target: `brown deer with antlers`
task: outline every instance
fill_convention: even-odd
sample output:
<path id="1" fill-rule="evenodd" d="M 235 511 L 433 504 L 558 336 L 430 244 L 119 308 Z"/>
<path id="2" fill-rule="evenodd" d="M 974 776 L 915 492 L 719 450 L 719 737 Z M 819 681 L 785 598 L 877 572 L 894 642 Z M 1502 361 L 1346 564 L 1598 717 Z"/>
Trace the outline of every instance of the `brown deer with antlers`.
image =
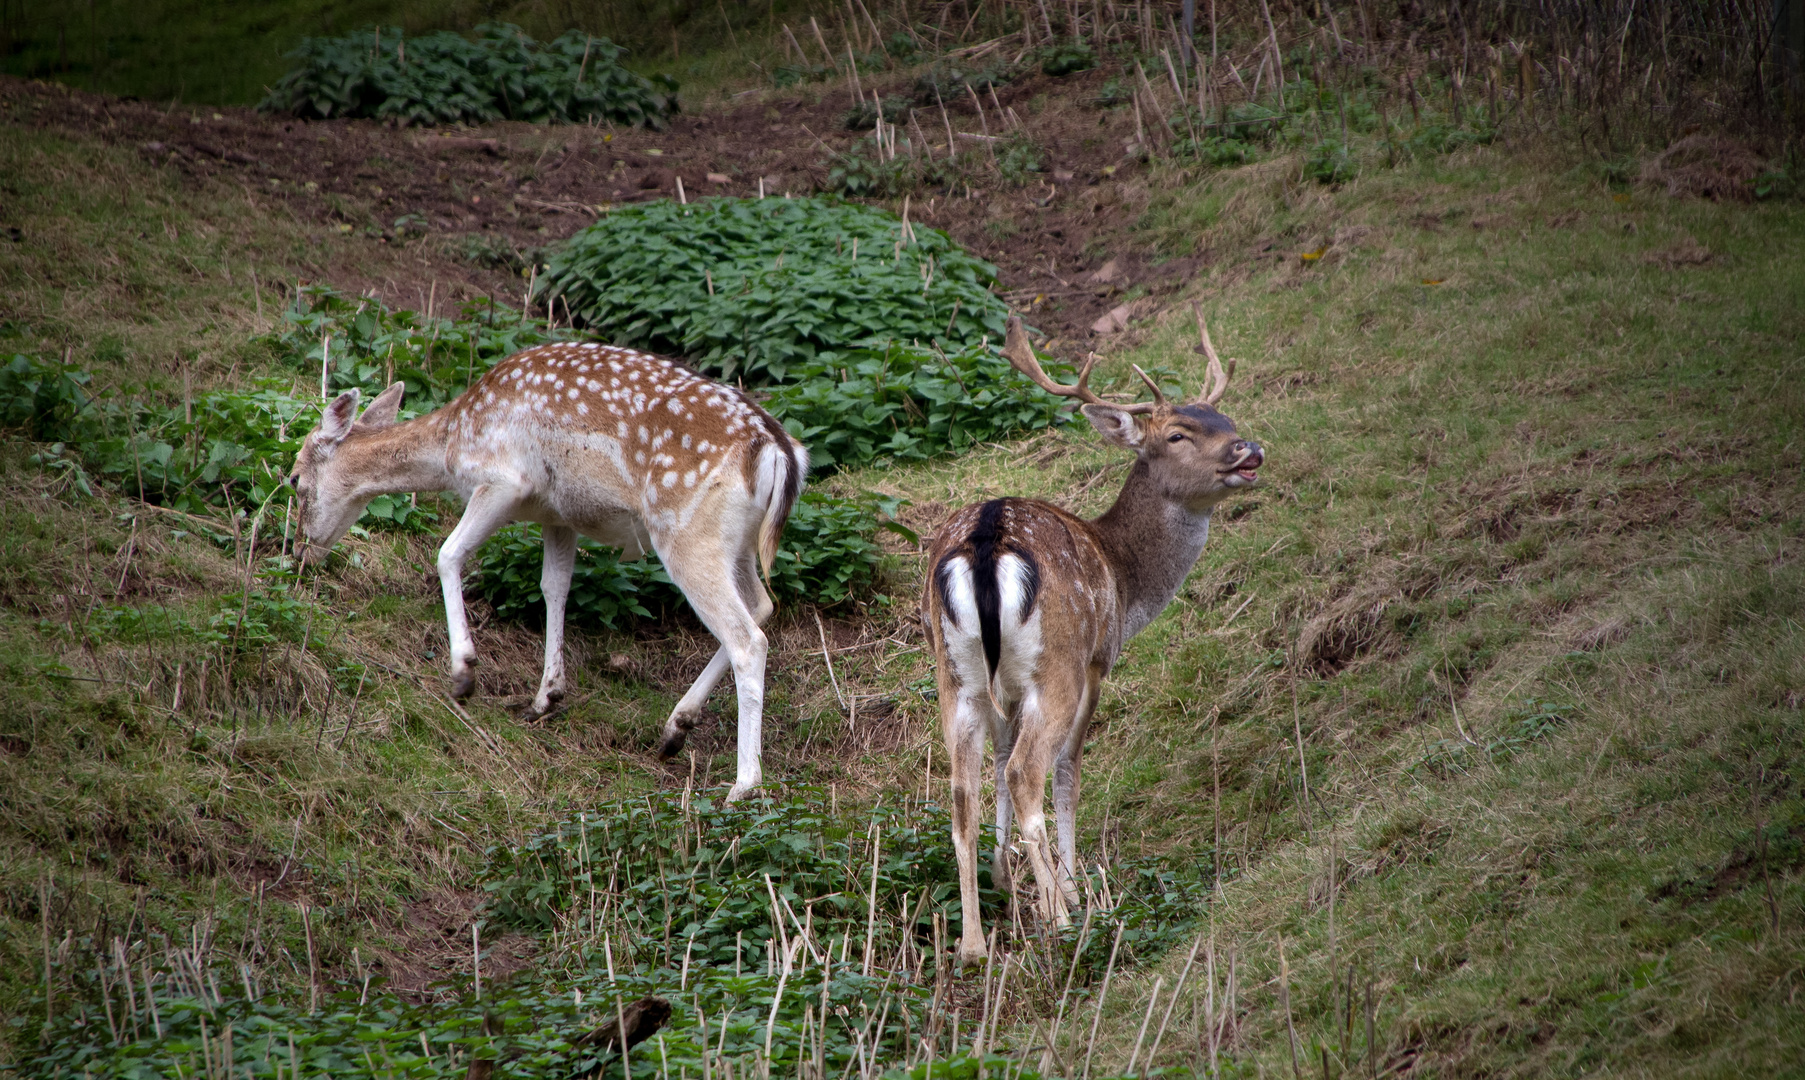
<path id="1" fill-rule="evenodd" d="M 1123 405 L 1107 401 L 1087 388 L 1094 353 L 1069 387 L 1052 381 L 1035 358 L 1017 318 L 1009 320 L 1004 356 L 1050 394 L 1072 397 L 1105 440 L 1135 453 L 1136 459 L 1115 504 L 1096 520 L 1085 520 L 1039 499 L 1003 498 L 965 507 L 945 522 L 933 546 L 922 601 L 923 623 L 937 662 L 938 697 L 951 765 L 952 827 L 960 881 L 963 923 L 957 963 L 978 962 L 988 953 L 978 905 L 976 863 L 982 755 L 987 734 L 995 746 L 998 846 L 992 863 L 999 886 L 1008 880 L 1004 864 L 1012 814 L 1019 814 L 1022 844 L 1036 881 L 1040 911 L 1063 924 L 1078 897 L 1073 882 L 1080 757 L 1100 686 L 1127 641 L 1165 609 L 1205 547 L 1212 508 L 1233 492 L 1255 485 L 1264 453 L 1216 409 L 1234 368 L 1219 361 L 1198 310 L 1199 349 L 1208 359 L 1206 391 L 1193 402 L 1172 405 L 1138 366 L 1134 370 L 1152 390 L 1155 401 Z M 1052 767 L 1058 851 L 1048 845 L 1043 809 L 1044 784 Z"/>
<path id="2" fill-rule="evenodd" d="M 512 520 L 541 523 L 545 550 L 541 581 L 547 620 L 543 677 L 529 715 L 547 714 L 564 696 L 563 624 L 579 532 L 621 549 L 628 560 L 653 550 L 721 647 L 666 721 L 660 752 L 665 758 L 678 753 L 714 687 L 731 666 L 738 696 L 738 768 L 728 799 L 740 798 L 759 784 L 766 638 L 760 627 L 774 609 L 758 571 L 768 577 L 779 539 L 808 469 L 807 450 L 744 394 L 657 356 L 607 345 L 564 343 L 537 346 L 502 360 L 451 404 L 425 416 L 397 423 L 405 384 L 390 385 L 358 416 L 356 389 L 339 395 L 304 441 L 289 479 L 298 496 L 303 562 L 321 562 L 375 495 L 452 489 L 464 499 L 466 510 L 438 553 L 438 568 L 447 614 L 454 696 L 465 698 L 475 690 L 476 653 L 466 622 L 461 583 L 464 562 L 493 532 Z"/>

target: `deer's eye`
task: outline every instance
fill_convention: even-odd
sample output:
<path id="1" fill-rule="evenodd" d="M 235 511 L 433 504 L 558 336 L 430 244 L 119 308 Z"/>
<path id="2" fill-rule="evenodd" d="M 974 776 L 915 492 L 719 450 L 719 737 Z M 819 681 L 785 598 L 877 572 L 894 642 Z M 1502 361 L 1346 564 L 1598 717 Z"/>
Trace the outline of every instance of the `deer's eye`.
<path id="1" fill-rule="evenodd" d="M 1167 443 L 1176 443 L 1181 441 L 1185 441 L 1187 438 L 1183 433 L 1174 432 L 1168 436 Z"/>

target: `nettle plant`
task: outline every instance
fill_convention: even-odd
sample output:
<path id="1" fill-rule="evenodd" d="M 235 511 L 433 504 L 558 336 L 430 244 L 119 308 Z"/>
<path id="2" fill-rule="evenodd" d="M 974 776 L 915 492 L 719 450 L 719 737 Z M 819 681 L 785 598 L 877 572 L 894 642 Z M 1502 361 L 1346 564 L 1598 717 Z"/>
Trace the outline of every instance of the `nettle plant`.
<path id="1" fill-rule="evenodd" d="M 483 24 L 471 40 L 446 30 L 405 40 L 399 28 L 373 28 L 336 38 L 307 38 L 289 57 L 296 61 L 257 108 L 311 118 L 352 117 L 380 118 L 402 124 L 480 123 L 503 119 L 540 123 L 583 123 L 598 121 L 661 128 L 677 107 L 677 82 L 662 74 L 647 80 L 620 64 L 624 50 L 610 41 L 573 30 L 550 42 L 538 42 L 510 24 Z"/>
<path id="2" fill-rule="evenodd" d="M 838 363 L 853 351 L 907 342 L 952 349 L 1002 339 L 1006 305 L 992 291 L 997 269 L 964 251 L 940 231 L 905 223 L 885 211 L 825 198 L 767 199 L 711 198 L 684 205 L 666 200 L 620 208 L 577 234 L 552 256 L 539 278 L 538 297 L 567 309 L 578 324 L 615 343 L 686 358 L 707 374 L 754 383 L 792 381 L 792 372 L 811 362 Z"/>

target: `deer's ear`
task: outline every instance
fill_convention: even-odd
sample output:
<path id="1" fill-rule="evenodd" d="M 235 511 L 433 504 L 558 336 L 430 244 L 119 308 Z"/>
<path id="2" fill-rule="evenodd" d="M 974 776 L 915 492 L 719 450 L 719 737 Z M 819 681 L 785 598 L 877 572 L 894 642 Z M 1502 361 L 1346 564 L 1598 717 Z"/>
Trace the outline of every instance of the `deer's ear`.
<path id="1" fill-rule="evenodd" d="M 397 420 L 405 389 L 405 383 L 397 380 L 379 394 L 362 413 L 355 426 L 360 429 L 375 430 L 393 425 Z"/>
<path id="2" fill-rule="evenodd" d="M 1128 449 L 1138 449 L 1142 442 L 1142 430 L 1134 414 L 1112 405 L 1091 403 L 1081 406 L 1081 410 L 1100 434 L 1110 442 Z"/>
<path id="3" fill-rule="evenodd" d="M 354 388 L 344 392 L 331 402 L 323 411 L 320 423 L 316 430 L 319 442 L 333 444 L 340 442 L 350 433 L 357 413 L 357 406 L 360 395 L 358 390 Z"/>

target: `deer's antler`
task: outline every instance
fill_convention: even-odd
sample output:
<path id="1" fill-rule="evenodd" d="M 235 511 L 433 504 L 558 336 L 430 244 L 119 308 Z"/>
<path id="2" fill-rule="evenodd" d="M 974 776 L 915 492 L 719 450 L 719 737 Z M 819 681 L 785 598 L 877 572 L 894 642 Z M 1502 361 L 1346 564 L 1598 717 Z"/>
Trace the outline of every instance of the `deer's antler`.
<path id="1" fill-rule="evenodd" d="M 1088 388 L 1088 378 L 1098 358 L 1095 352 L 1089 355 L 1080 369 L 1076 383 L 1069 385 L 1056 383 L 1046 374 L 1028 342 L 1019 317 L 1011 315 L 1006 322 L 1006 339 L 1002 352 L 1011 365 L 1049 393 L 1057 396 L 1074 398 L 1085 403 L 1105 405 L 1133 414 L 1150 413 L 1156 406 L 1155 401 L 1124 405 L 1110 402 Z M 1155 397 L 1163 403 L 1163 397 L 1155 386 Z M 1141 376 L 1152 387 L 1152 383 L 1143 372 Z"/>
<path id="2" fill-rule="evenodd" d="M 1197 402 L 1214 408 L 1222 397 L 1238 362 L 1231 358 L 1225 368 L 1213 347 L 1199 303 L 1192 300 L 1193 310 L 1196 318 L 1200 341 L 1197 351 L 1208 358 L 1205 390 L 1198 395 Z"/>

